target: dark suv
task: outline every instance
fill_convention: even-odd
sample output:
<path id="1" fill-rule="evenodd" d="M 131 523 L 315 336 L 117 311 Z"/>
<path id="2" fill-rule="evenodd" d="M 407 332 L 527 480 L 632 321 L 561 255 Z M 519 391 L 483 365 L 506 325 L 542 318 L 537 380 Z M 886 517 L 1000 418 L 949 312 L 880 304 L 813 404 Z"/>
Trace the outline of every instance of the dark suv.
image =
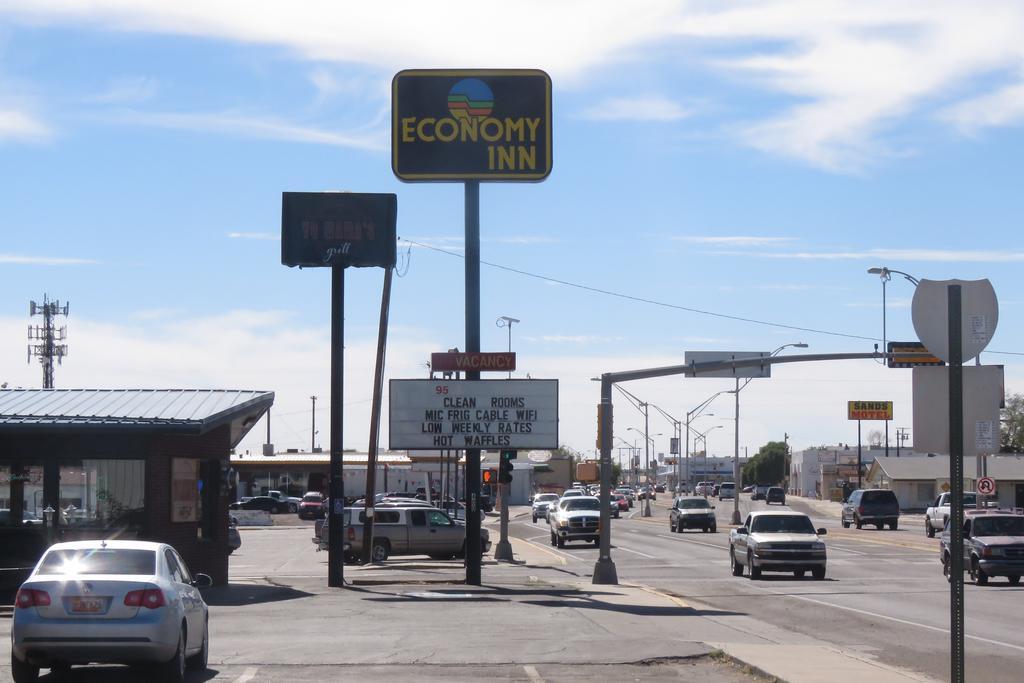
<path id="1" fill-rule="evenodd" d="M 777 503 L 785 505 L 785 491 L 780 487 L 769 487 L 765 495 L 765 500 L 766 504 Z"/>
<path id="2" fill-rule="evenodd" d="M 892 531 L 897 529 L 900 507 L 897 499 L 893 491 L 886 489 L 857 489 L 852 492 L 847 500 L 843 505 L 841 513 L 841 521 L 843 528 L 849 528 L 852 523 L 860 530 L 865 523 L 874 524 L 880 531 L 887 523 Z"/>

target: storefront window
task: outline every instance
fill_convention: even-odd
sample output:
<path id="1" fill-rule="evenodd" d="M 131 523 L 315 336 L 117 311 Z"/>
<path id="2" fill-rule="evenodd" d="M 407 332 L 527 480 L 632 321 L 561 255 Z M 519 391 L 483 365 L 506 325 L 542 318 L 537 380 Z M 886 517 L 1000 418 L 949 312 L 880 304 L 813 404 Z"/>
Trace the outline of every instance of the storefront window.
<path id="1" fill-rule="evenodd" d="M 71 528 L 139 529 L 143 526 L 145 502 L 145 462 L 140 460 L 96 459 L 65 461 L 60 462 L 60 525 Z"/>
<path id="2" fill-rule="evenodd" d="M 35 465 L 0 464 L 0 527 L 13 526 L 28 526 L 41 525 L 43 521 L 43 467 Z"/>

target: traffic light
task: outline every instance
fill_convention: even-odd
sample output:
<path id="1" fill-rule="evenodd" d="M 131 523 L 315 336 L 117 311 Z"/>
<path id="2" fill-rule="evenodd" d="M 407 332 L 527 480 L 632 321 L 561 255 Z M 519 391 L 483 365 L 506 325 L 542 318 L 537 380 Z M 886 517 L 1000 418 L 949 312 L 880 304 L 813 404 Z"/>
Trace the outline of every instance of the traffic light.
<path id="1" fill-rule="evenodd" d="M 492 469 L 487 469 L 482 471 L 482 483 L 486 485 L 491 485 L 496 483 L 496 471 Z"/>
<path id="2" fill-rule="evenodd" d="M 513 450 L 502 450 L 500 454 L 499 483 L 508 484 L 512 482 L 513 476 L 513 465 L 512 460 L 517 459 L 517 451 Z"/>

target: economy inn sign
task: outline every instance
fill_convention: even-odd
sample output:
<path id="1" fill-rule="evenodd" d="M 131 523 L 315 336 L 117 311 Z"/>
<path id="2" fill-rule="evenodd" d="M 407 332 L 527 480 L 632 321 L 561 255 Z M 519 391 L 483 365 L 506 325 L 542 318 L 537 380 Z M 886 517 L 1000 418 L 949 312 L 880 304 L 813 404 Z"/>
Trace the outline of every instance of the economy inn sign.
<path id="1" fill-rule="evenodd" d="M 551 172 L 552 163 L 551 80 L 545 72 L 538 70 L 404 70 L 395 75 L 392 85 L 392 167 L 396 176 L 403 181 L 541 181 Z"/>

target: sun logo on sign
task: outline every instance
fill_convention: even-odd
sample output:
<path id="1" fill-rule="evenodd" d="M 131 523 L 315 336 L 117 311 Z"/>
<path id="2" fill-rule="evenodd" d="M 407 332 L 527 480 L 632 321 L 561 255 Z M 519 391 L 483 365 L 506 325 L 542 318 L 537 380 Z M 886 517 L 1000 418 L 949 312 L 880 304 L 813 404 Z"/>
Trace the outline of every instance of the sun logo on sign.
<path id="1" fill-rule="evenodd" d="M 454 84 L 448 95 L 448 108 L 452 116 L 457 119 L 476 117 L 484 118 L 490 115 L 493 109 L 494 103 L 493 93 L 487 84 L 475 77 L 461 80 Z"/>

